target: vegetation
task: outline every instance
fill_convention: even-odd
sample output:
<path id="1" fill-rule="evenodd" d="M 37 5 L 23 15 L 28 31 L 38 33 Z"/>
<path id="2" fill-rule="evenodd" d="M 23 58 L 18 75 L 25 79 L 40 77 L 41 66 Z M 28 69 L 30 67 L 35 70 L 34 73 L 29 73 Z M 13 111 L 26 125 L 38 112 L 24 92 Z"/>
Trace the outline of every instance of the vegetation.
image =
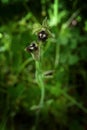
<path id="1" fill-rule="evenodd" d="M 87 74 L 86 68 L 87 62 L 87 33 L 86 2 L 79 0 L 72 1 L 72 0 L 63 1 L 55 0 L 54 1 L 46 0 L 37 1 L 33 0 L 0 0 L 0 69 L 0 130 L 57 130 L 87 130 Z M 44 39 L 42 36 L 46 33 Z M 34 49 L 35 51 L 31 50 Z M 28 51 L 29 53 L 25 52 Z"/>

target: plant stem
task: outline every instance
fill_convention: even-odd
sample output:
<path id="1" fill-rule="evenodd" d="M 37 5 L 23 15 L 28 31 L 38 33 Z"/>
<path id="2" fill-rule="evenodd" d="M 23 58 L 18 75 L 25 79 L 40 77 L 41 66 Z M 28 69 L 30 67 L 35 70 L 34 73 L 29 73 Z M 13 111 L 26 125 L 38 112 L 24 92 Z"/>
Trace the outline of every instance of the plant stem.
<path id="1" fill-rule="evenodd" d="M 44 79 L 42 72 L 42 71 L 41 67 L 42 69 L 41 62 L 42 54 L 44 54 L 40 51 L 42 51 L 41 48 L 42 47 L 39 48 L 40 54 L 40 59 L 39 60 L 35 60 L 36 66 L 36 74 L 35 72 L 36 81 L 41 90 L 41 96 L 39 104 L 39 107 L 36 108 L 39 108 L 37 112 L 36 113 L 36 121 L 34 130 L 37 130 L 39 119 L 41 107 L 42 108 L 44 104 L 45 91 L 44 84 L 43 78 Z"/>
<path id="2" fill-rule="evenodd" d="M 59 53 L 60 51 L 60 45 L 58 44 L 57 43 L 56 48 L 55 61 L 55 68 L 58 67 L 60 55 Z"/>
<path id="3" fill-rule="evenodd" d="M 36 80 L 38 84 L 41 89 L 41 93 L 40 104 L 39 104 L 41 108 L 43 106 L 44 100 L 44 93 L 45 95 L 44 87 L 43 76 L 41 70 L 41 66 L 40 61 L 36 61 Z"/>
<path id="4" fill-rule="evenodd" d="M 41 41 L 39 44 L 39 60 L 35 60 L 36 66 L 36 76 L 35 74 L 37 83 L 41 90 L 41 94 L 40 103 L 39 102 L 40 107 L 42 107 L 44 103 L 45 90 L 44 87 L 44 80 L 43 82 L 44 78 L 42 72 L 42 65 L 41 65 L 43 54 L 43 47 Z"/>

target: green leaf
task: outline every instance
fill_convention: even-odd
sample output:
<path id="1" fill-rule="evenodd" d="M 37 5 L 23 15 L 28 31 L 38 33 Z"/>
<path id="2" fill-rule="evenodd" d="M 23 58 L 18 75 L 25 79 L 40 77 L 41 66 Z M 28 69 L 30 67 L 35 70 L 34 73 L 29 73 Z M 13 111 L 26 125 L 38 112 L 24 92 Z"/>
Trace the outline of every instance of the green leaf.
<path id="1" fill-rule="evenodd" d="M 51 94 L 57 97 L 61 95 L 61 84 L 60 83 L 56 83 L 58 84 L 54 87 L 50 87 L 52 88 L 49 90 Z"/>
<path id="2" fill-rule="evenodd" d="M 8 88 L 8 92 L 11 97 L 11 99 L 16 100 L 16 99 L 21 97 L 25 89 L 24 85 L 22 84 L 19 85 L 15 87 L 10 87 Z"/>
<path id="3" fill-rule="evenodd" d="M 68 63 L 71 65 L 72 65 L 76 64 L 79 60 L 79 57 L 76 55 L 69 55 Z"/>

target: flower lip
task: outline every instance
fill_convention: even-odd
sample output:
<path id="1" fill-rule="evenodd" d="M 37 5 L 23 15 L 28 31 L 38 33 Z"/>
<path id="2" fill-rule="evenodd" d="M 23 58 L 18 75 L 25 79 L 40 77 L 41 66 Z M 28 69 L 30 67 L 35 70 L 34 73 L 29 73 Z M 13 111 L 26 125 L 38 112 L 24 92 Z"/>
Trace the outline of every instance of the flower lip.
<path id="1" fill-rule="evenodd" d="M 45 30 L 41 30 L 38 34 L 38 39 L 42 41 L 45 41 L 48 37 L 48 35 L 46 31 Z"/>
<path id="2" fill-rule="evenodd" d="M 38 50 L 38 47 L 36 43 L 34 42 L 32 42 L 27 48 L 26 46 L 26 51 L 28 52 L 32 52 L 31 53 Z"/>

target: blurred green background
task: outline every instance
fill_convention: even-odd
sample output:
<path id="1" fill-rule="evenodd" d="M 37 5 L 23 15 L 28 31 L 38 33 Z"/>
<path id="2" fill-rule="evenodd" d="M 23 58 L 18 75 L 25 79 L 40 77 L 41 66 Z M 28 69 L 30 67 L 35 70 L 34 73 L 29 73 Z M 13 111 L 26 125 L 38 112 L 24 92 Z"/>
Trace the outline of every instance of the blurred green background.
<path id="1" fill-rule="evenodd" d="M 40 89 L 35 82 L 35 64 L 30 54 L 26 53 L 24 50 L 26 46 L 36 39 L 36 36 L 32 34 L 32 28 L 35 23 L 42 23 L 43 19 L 47 16 L 49 25 L 51 27 L 51 31 L 56 37 L 48 40 L 45 44 L 45 53 L 43 59 L 43 71 L 54 70 L 54 73 L 52 78 L 45 79 L 45 102 L 44 107 L 41 111 L 40 116 L 38 122 L 38 130 L 87 130 L 87 14 L 86 16 L 87 8 L 86 1 L 78 0 L 60 0 L 13 0 L 0 0 L 0 130 L 34 130 L 35 126 L 36 116 L 36 111 L 31 110 L 30 108 L 38 103 L 40 99 Z"/>

